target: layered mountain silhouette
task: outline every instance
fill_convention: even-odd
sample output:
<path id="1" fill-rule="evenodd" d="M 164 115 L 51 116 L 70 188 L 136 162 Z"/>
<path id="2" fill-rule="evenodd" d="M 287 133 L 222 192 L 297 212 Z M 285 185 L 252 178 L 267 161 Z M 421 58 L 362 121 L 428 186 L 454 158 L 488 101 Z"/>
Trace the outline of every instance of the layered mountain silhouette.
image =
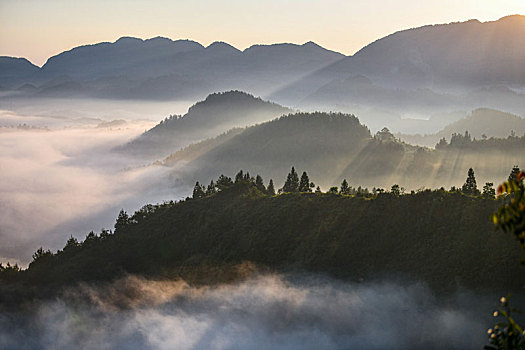
<path id="1" fill-rule="evenodd" d="M 82 86 L 84 96 L 106 98 L 177 99 L 190 99 L 201 98 L 212 92 L 231 89 L 239 89 L 253 92 L 259 95 L 269 94 L 285 84 L 296 80 L 344 57 L 342 54 L 327 50 L 311 42 L 301 45 L 290 44 L 256 45 L 241 51 L 226 43 L 216 42 L 206 47 L 196 42 L 188 40 L 172 40 L 159 37 L 145 40 L 128 37 L 123 37 L 113 43 L 102 43 L 77 47 L 50 58 L 42 68 L 38 69 L 29 77 L 24 75 L 7 86 L 17 88 L 21 81 L 33 84 L 40 88 L 38 92 L 47 95 L 53 94 L 61 97 L 60 91 L 48 89 L 47 82 L 59 79 L 66 80 L 65 87 L 72 81 Z"/>
<path id="2" fill-rule="evenodd" d="M 515 15 L 484 23 L 475 20 L 459 23 L 426 26 L 397 32 L 375 41 L 349 57 L 323 48 L 311 42 L 300 45 L 291 44 L 257 45 L 241 51 L 226 43 L 216 42 L 207 47 L 190 40 L 172 40 L 160 37 L 144 40 L 125 36 L 113 43 L 102 43 L 78 47 L 50 58 L 41 69 L 26 62 L 3 58 L 0 86 L 4 89 L 17 89 L 18 95 L 40 96 L 81 96 L 105 98 L 177 100 L 202 98 L 212 92 L 236 89 L 249 92 L 289 106 L 338 105 L 381 103 L 389 108 L 407 104 L 456 105 L 471 109 L 478 107 L 472 105 L 487 95 L 523 100 L 523 95 L 505 89 L 524 86 L 525 72 L 522 68 L 525 57 L 525 16 Z M 470 95 L 467 104 L 463 95 L 457 102 L 447 94 L 460 91 Z M 513 112 L 524 106 L 513 100 Z M 500 108 L 488 100 L 486 107 Z"/>
<path id="3" fill-rule="evenodd" d="M 440 25 L 431 25 L 397 32 L 380 39 L 368 45 L 353 55 L 324 68 L 277 92 L 273 96 L 276 101 L 296 104 L 327 84 L 331 84 L 335 81 L 343 81 L 351 76 L 364 75 L 381 86 L 410 89 L 421 88 L 430 88 L 444 90 L 486 85 L 511 84 L 525 85 L 525 72 L 521 67 L 525 61 L 525 16 L 515 15 L 501 18 L 496 21 L 482 23 L 476 20 Z M 340 90 L 346 91 L 343 85 Z"/>
<path id="4" fill-rule="evenodd" d="M 9 87 L 16 86 L 21 86 L 35 74 L 40 68 L 34 65 L 25 58 L 16 58 L 12 57 L 0 56 L 0 89 L 5 89 Z"/>
<path id="5" fill-rule="evenodd" d="M 204 100 L 193 105 L 184 116 L 176 115 L 171 116 L 119 149 L 136 155 L 159 157 L 165 156 L 188 144 L 218 135 L 225 132 L 234 127 L 243 127 L 273 119 L 291 111 L 286 108 L 239 91 L 231 91 L 211 94 Z"/>
<path id="6" fill-rule="evenodd" d="M 404 140 L 408 142 L 430 146 L 434 146 L 442 137 L 450 141 L 452 134 L 463 134 L 468 131 L 472 138 L 482 139 L 494 137 L 497 138 L 506 138 L 513 135 L 520 136 L 525 135 L 525 119 L 513 114 L 486 108 L 480 108 L 473 111 L 465 117 L 446 126 L 435 134 L 421 135 L 398 135 Z"/>
<path id="7" fill-rule="evenodd" d="M 222 173 L 233 173 L 242 168 L 253 174 L 261 174 L 265 179 L 273 178 L 277 187 L 281 185 L 292 165 L 297 171 L 308 170 L 311 179 L 325 189 L 339 183 L 345 178 L 354 186 L 381 187 L 388 188 L 396 183 L 409 189 L 460 186 L 464 183 L 468 169 L 472 167 L 477 171 L 480 189 L 485 181 L 494 182 L 505 180 L 514 164 L 525 164 L 525 156 L 521 151 L 525 145 L 525 138 L 475 140 L 460 138 L 436 150 L 410 145 L 399 140 L 385 128 L 374 135 L 351 114 L 317 112 L 292 114 L 242 130 L 236 129 L 212 139 L 186 147 L 170 156 L 164 161 L 165 165 L 174 167 L 175 174 L 186 184 L 197 178 L 204 182 L 216 178 Z"/>

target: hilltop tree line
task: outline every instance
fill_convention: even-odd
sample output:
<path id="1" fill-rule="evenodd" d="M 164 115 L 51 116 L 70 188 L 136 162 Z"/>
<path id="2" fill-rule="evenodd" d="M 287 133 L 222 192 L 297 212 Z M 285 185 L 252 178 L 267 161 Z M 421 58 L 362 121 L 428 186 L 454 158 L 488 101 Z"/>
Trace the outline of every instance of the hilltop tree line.
<path id="1" fill-rule="evenodd" d="M 211 180 L 210 184 L 206 186 L 201 184 L 197 181 L 193 189 L 192 199 L 198 199 L 203 198 L 217 194 L 219 192 L 236 187 L 245 187 L 248 185 L 252 185 L 263 194 L 272 196 L 276 194 L 273 178 L 269 180 L 268 186 L 265 186 L 263 178 L 258 174 L 254 177 L 248 172 L 241 170 L 236 175 L 234 180 L 222 174 L 216 181 Z M 293 166 L 288 174 L 284 183 L 283 187 L 278 189 L 277 194 L 288 193 L 323 193 L 320 188 L 311 181 L 306 171 L 303 171 L 301 178 Z M 330 187 L 326 193 L 343 195 L 366 196 L 376 196 L 383 193 L 398 196 L 405 194 L 405 188 L 401 187 L 397 184 L 393 184 L 388 192 L 384 188 L 374 187 L 371 191 L 367 188 L 363 188 L 360 186 L 356 188 L 350 186 L 347 180 L 344 178 L 339 187 L 336 186 Z M 466 195 L 477 196 L 482 196 L 488 198 L 494 198 L 496 194 L 494 187 L 494 183 L 487 181 L 479 191 L 473 168 L 469 168 L 465 182 L 462 186 L 457 188 L 454 185 L 448 192 L 459 192 Z M 509 177 L 509 181 L 516 179 L 520 171 L 519 167 L 516 164 L 511 170 Z M 415 194 L 414 189 L 409 194 Z M 442 188 L 439 190 L 446 190 Z"/>

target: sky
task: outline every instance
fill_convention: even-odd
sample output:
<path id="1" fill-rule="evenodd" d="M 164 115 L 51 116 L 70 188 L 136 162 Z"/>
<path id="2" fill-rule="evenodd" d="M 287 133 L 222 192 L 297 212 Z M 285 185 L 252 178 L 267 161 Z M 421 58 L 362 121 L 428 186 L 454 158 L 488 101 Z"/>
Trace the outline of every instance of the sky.
<path id="1" fill-rule="evenodd" d="M 133 36 L 143 38 L 162 36 L 174 39 L 191 39 L 207 45 L 215 41 L 225 41 L 240 49 L 244 49 L 254 44 L 265 44 L 288 42 L 301 44 L 312 40 L 324 47 L 350 55 L 372 41 L 396 31 L 428 24 L 446 23 L 476 19 L 483 21 L 491 21 L 510 14 L 525 14 L 525 0 L 396 0 L 371 0 L 365 1 L 341 0 L 179 0 L 0 0 L 0 56 L 24 57 L 40 67 L 49 57 L 77 46 L 105 41 L 114 41 L 122 36 Z"/>

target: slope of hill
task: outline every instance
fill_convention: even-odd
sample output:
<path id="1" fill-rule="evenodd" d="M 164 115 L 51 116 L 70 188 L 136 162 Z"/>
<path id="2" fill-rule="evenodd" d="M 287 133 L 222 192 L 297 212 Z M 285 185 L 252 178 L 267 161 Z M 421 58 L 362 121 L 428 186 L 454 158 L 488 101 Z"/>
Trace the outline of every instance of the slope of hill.
<path id="1" fill-rule="evenodd" d="M 312 177 L 322 185 L 332 184 L 342 169 L 366 144 L 371 137 L 370 132 L 365 126 L 361 125 L 355 116 L 346 114 L 326 113 L 298 113 L 285 116 L 275 120 L 248 128 L 241 133 L 224 142 L 190 162 L 183 175 L 187 182 L 199 176 L 202 180 L 208 181 L 222 173 L 232 173 L 241 168 L 247 169 L 253 173 L 259 173 L 267 178 L 284 178 L 289 170 L 291 165 L 295 165 L 297 169 L 308 169 Z"/>
<path id="2" fill-rule="evenodd" d="M 30 79 L 40 68 L 34 65 L 25 58 L 16 58 L 12 57 L 0 56 L 0 88 L 11 88 L 20 85 L 25 81 Z"/>
<path id="3" fill-rule="evenodd" d="M 211 94 L 204 100 L 193 105 L 184 116 L 171 116 L 129 143 L 121 148 L 126 151 L 145 156 L 149 155 L 158 157 L 166 156 L 180 148 L 194 142 L 218 135 L 234 127 L 241 127 L 270 120 L 290 111 L 286 108 L 239 91 L 231 91 Z"/>
<path id="4" fill-rule="evenodd" d="M 297 104 L 303 98 L 313 93 L 324 85 L 336 80 L 343 80 L 351 76 L 360 75 L 366 76 L 382 86 L 411 89 L 423 87 L 454 90 L 465 87 L 506 84 L 525 85 L 525 72 L 521 67 L 525 59 L 525 16 L 514 15 L 502 18 L 496 21 L 482 23 L 476 20 L 439 25 L 430 25 L 396 32 L 367 45 L 355 54 L 320 70 L 271 96 L 272 100 L 282 103 Z"/>
<path id="5" fill-rule="evenodd" d="M 435 134 L 421 135 L 415 135 L 397 134 L 400 138 L 409 143 L 434 147 L 442 137 L 450 141 L 452 134 L 464 134 L 466 130 L 474 138 L 478 139 L 495 137 L 496 138 L 506 138 L 512 134 L 520 136 L 525 134 L 525 119 L 513 114 L 486 108 L 480 108 L 471 112 L 468 116 L 450 124 Z"/>
<path id="6" fill-rule="evenodd" d="M 235 130 L 229 134 L 191 146 L 183 152 L 179 152 L 165 160 L 165 165 L 176 165 L 173 176 L 179 179 L 189 187 L 197 176 L 205 183 L 223 173 L 232 173 L 242 168 L 252 173 L 260 173 L 264 178 L 283 179 L 292 165 L 299 170 L 308 168 L 311 179 L 323 188 L 339 183 L 345 178 L 355 187 L 360 186 L 390 188 L 394 183 L 409 189 L 462 186 L 469 168 L 475 169 L 480 189 L 485 182 L 496 183 L 505 179 L 513 165 L 525 164 L 525 154 L 521 151 L 525 144 L 525 137 L 516 137 L 507 139 L 467 140 L 454 139 L 451 144 L 435 150 L 408 144 L 397 139 L 386 128 L 372 136 L 366 126 L 361 125 L 354 115 L 316 112 L 287 115 L 275 120 L 241 130 Z"/>
<path id="7" fill-rule="evenodd" d="M 59 288 L 81 281 L 108 281 L 127 274 L 137 274 L 152 278 L 184 278 L 191 282 L 223 279 L 227 274 L 216 275 L 219 270 L 248 261 L 277 271 L 302 270 L 325 273 L 352 280 L 396 279 L 423 282 L 431 286 L 438 293 L 451 293 L 462 287 L 478 291 L 516 291 L 525 284 L 525 276 L 515 267 L 523 251 L 512 239 L 495 232 L 489 216 L 501 203 L 491 198 L 472 197 L 444 191 L 424 191 L 416 194 L 397 196 L 390 194 L 362 197 L 314 193 L 266 195 L 259 191 L 253 181 L 244 179 L 222 186 L 219 192 L 205 198 L 145 206 L 131 216 L 121 212 L 115 226 L 115 233 L 88 234 L 83 243 L 71 238 L 63 249 L 54 254 L 40 249 L 28 270 L 20 272 L 6 270 L 1 273 L 0 301 L 12 305 L 25 298 L 45 297 L 47 288 Z"/>
<path id="8" fill-rule="evenodd" d="M 61 91 L 47 90 L 44 84 L 48 81 L 64 76 L 86 87 L 84 97 L 115 98 L 169 99 L 200 98 L 212 92 L 233 89 L 246 90 L 259 95 L 265 94 L 343 58 L 342 54 L 327 50 L 311 42 L 302 45 L 290 44 L 256 45 L 241 51 L 226 43 L 216 42 L 207 47 L 190 40 L 172 40 L 159 37 L 145 40 L 129 37 L 123 37 L 113 43 L 107 42 L 77 47 L 50 58 L 42 68 L 37 70 L 31 77 L 23 76 L 18 77 L 21 82 L 31 83 L 41 89 L 30 96 L 38 96 L 39 92 L 47 95 L 62 96 Z"/>

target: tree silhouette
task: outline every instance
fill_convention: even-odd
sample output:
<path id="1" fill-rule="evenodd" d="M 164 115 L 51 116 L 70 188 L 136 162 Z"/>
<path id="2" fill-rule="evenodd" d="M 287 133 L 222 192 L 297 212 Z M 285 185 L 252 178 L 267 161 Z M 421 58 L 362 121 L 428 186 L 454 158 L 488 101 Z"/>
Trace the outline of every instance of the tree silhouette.
<path id="1" fill-rule="evenodd" d="M 486 182 L 484 186 L 483 185 L 483 190 L 482 195 L 487 198 L 494 198 L 496 194 L 495 190 L 493 187 L 493 183 L 491 182 Z"/>
<path id="2" fill-rule="evenodd" d="M 217 186 L 218 191 L 223 191 L 233 185 L 233 182 L 231 178 L 221 174 L 218 179 L 216 183 L 216 188 Z"/>
<path id="3" fill-rule="evenodd" d="M 311 192 L 309 178 L 306 172 L 307 171 L 304 171 L 301 177 L 299 185 L 299 192 Z"/>
<path id="4" fill-rule="evenodd" d="M 391 191 L 392 195 L 396 196 L 400 196 L 401 192 L 400 188 L 398 184 L 394 184 L 393 186 L 392 184 Z"/>
<path id="5" fill-rule="evenodd" d="M 256 186 L 261 192 L 265 193 L 266 191 L 262 177 L 259 175 L 257 175 L 255 180 L 255 184 Z"/>
<path id="6" fill-rule="evenodd" d="M 120 231 L 130 223 L 130 218 L 128 214 L 122 209 L 121 210 L 119 213 L 114 226 L 115 230 L 115 234 L 116 233 Z"/>
<path id="7" fill-rule="evenodd" d="M 271 195 L 275 195 L 275 190 L 274 186 L 273 179 L 270 179 L 266 192 L 267 192 L 267 194 Z"/>
<path id="8" fill-rule="evenodd" d="M 291 170 L 291 171 L 287 176 L 286 182 L 285 183 L 282 189 L 283 192 L 298 192 L 299 190 L 299 178 L 293 166 Z"/>
<path id="9" fill-rule="evenodd" d="M 474 172 L 472 168 L 469 168 L 467 177 L 466 181 L 463 185 L 462 188 L 462 192 L 466 194 L 473 195 L 479 195 L 479 191 L 477 188 L 476 180 L 475 177 Z"/>
<path id="10" fill-rule="evenodd" d="M 206 191 L 205 195 L 208 196 L 215 194 L 217 192 L 216 187 L 216 186 L 213 180 L 211 180 L 211 181 L 206 190 Z"/>
<path id="11" fill-rule="evenodd" d="M 520 173 L 520 170 L 518 166 L 516 165 L 514 165 L 512 169 L 510 174 L 509 175 L 508 180 L 509 182 L 514 181 L 516 181 L 519 173 Z"/>
<path id="12" fill-rule="evenodd" d="M 346 179 L 343 179 L 343 180 L 340 187 L 340 193 L 344 195 L 349 195 L 350 193 L 350 188 Z"/>
<path id="13" fill-rule="evenodd" d="M 204 186 L 201 186 L 198 181 L 197 181 L 194 187 L 192 197 L 195 199 L 197 199 L 205 197 L 205 191 Z"/>

